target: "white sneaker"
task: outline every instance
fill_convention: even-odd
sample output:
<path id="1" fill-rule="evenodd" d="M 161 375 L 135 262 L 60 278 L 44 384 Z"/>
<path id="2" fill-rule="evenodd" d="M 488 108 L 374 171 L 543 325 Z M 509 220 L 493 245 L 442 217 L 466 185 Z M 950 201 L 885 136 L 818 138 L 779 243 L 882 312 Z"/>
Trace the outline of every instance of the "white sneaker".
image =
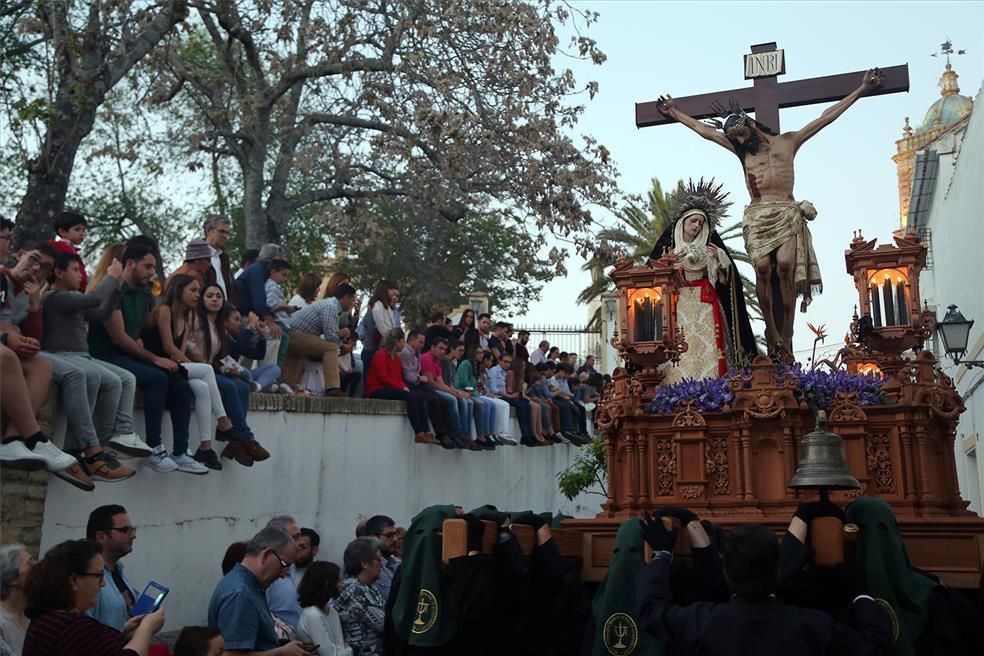
<path id="1" fill-rule="evenodd" d="M 10 467 L 17 469 L 32 471 L 43 469 L 46 465 L 46 461 L 44 457 L 29 449 L 23 441 L 19 440 L 15 440 L 7 443 L 0 444 L 0 461 Z"/>
<path id="2" fill-rule="evenodd" d="M 151 447 L 135 433 L 117 435 L 109 439 L 109 443 L 120 452 L 130 456 L 139 457 L 146 457 L 151 455 L 152 451 Z"/>
<path id="3" fill-rule="evenodd" d="M 76 458 L 64 452 L 49 440 L 42 442 L 38 442 L 33 449 L 34 453 L 44 458 L 46 466 L 49 472 L 59 472 L 78 464 Z"/>
<path id="4" fill-rule="evenodd" d="M 152 454 L 145 460 L 145 465 L 155 471 L 162 473 L 168 473 L 176 471 L 178 467 L 176 463 L 171 458 L 167 453 L 162 446 L 152 447 Z"/>
<path id="5" fill-rule="evenodd" d="M 176 464 L 177 470 L 181 472 L 199 475 L 203 475 L 208 473 L 209 469 L 186 453 L 181 454 L 176 454 L 171 457 L 172 461 Z"/>
<path id="6" fill-rule="evenodd" d="M 286 394 L 294 394 L 294 390 L 287 384 L 282 382 L 279 386 L 281 393 Z"/>
<path id="7" fill-rule="evenodd" d="M 262 388 L 260 386 L 255 380 L 250 383 L 251 391 L 255 393 L 259 393 L 262 392 Z"/>

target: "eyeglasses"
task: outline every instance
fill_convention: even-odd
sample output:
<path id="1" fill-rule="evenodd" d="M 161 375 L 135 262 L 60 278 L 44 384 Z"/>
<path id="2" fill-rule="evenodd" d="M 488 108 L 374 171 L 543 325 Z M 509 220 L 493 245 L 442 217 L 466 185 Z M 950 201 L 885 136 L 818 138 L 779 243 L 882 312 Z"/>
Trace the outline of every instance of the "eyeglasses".
<path id="1" fill-rule="evenodd" d="M 379 537 L 388 538 L 386 539 L 392 538 L 397 535 L 397 533 L 394 529 L 394 531 L 383 532 L 377 535 L 381 536 Z"/>
<path id="2" fill-rule="evenodd" d="M 104 577 L 104 572 L 92 573 L 94 572 L 86 572 L 77 574 L 77 576 L 90 577 L 101 579 L 105 578 Z"/>
<path id="3" fill-rule="evenodd" d="M 132 526 L 124 526 L 122 527 L 110 527 L 109 530 L 112 531 L 117 531 L 126 535 L 131 536 L 135 536 L 137 532 L 137 528 Z"/>
<path id="4" fill-rule="evenodd" d="M 28 256 L 29 261 L 32 267 L 38 269 L 42 271 L 49 271 L 53 268 L 53 264 L 48 262 L 43 261 L 40 257 L 33 253 L 29 253 Z"/>
<path id="5" fill-rule="evenodd" d="M 287 562 L 282 559 L 277 552 L 271 549 L 271 553 L 277 558 L 281 566 L 282 570 L 288 570 L 290 566 Z"/>

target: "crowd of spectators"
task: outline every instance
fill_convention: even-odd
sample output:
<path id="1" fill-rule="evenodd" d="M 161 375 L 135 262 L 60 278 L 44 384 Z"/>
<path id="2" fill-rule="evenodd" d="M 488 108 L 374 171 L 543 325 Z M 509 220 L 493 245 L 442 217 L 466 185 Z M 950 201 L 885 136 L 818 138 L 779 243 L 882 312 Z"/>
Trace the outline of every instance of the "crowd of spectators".
<path id="1" fill-rule="evenodd" d="M 683 507 L 667 507 L 623 522 L 618 531 L 612 561 L 590 604 L 578 565 L 570 568 L 554 539 L 549 518 L 527 512 L 505 513 L 488 504 L 466 514 L 459 506 L 433 506 L 417 513 L 407 531 L 386 515 L 375 515 L 357 524 L 356 535 L 338 555 L 341 566 L 322 558 L 320 534 L 287 515 L 274 516 L 250 539 L 231 543 L 221 561 L 222 579 L 210 590 L 173 589 L 171 599 L 208 598 L 206 625 L 184 627 L 173 644 L 173 656 L 260 655 L 265 656 L 393 656 L 423 653 L 485 655 L 501 652 L 503 644 L 520 654 L 608 653 L 619 637 L 640 648 L 639 653 L 949 655 L 980 654 L 984 646 L 984 597 L 974 600 L 910 566 L 896 519 L 886 501 L 861 496 L 843 509 L 827 500 L 800 503 L 780 542 L 772 528 L 746 523 L 727 531 Z M 39 563 L 19 544 L 0 546 L 0 656 L 172 656 L 166 644 L 154 637 L 165 624 L 165 604 L 134 611 L 143 597 L 125 574 L 121 562 L 132 550 L 138 532 L 124 506 L 97 507 L 89 516 L 85 538 L 54 545 Z M 839 564 L 819 563 L 812 524 L 820 520 L 848 525 L 856 536 Z M 464 551 L 447 550 L 438 532 L 446 519 L 463 519 L 468 532 Z M 532 528 L 533 546 L 521 547 L 514 529 L 520 524 Z M 484 535 L 489 527 L 498 535 L 490 552 Z M 612 631 L 612 617 L 635 630 Z M 433 627 L 436 635 L 420 640 Z"/>
<path id="2" fill-rule="evenodd" d="M 424 325 L 403 332 L 399 288 L 387 279 L 378 281 L 365 308 L 350 276 L 340 272 L 325 278 L 304 271 L 289 303 L 285 286 L 291 267 L 286 250 L 273 243 L 248 253 L 234 276 L 225 250 L 233 231 L 230 219 L 214 214 L 205 219 L 201 236 L 186 243 L 182 265 L 164 277 L 162 255 L 153 239 L 142 235 L 106 248 L 90 272 L 78 251 L 86 237 L 87 219 L 67 210 L 55 220 L 53 239 L 20 250 L 9 268 L 0 269 L 0 357 L 3 367 L 2 412 L 6 420 L 0 458 L 9 467 L 46 470 L 81 490 L 92 491 L 95 482 L 122 482 L 138 472 L 125 458 L 139 458 L 153 472 L 201 475 L 223 468 L 223 458 L 247 467 L 271 457 L 248 425 L 249 397 L 254 392 L 360 397 L 403 401 L 417 443 L 477 451 L 517 445 L 586 444 L 592 433 L 591 411 L 606 382 L 594 369 L 591 355 L 577 370 L 577 354 L 560 353 L 545 341 L 530 353 L 528 330 L 513 336 L 513 325 L 466 308 L 455 325 L 444 312 L 432 315 Z M 62 449 L 40 430 L 36 418 L 51 382 L 58 387 L 60 408 L 68 423 Z M 0 221 L 0 265 L 11 257 L 11 221 Z M 139 390 L 143 404 L 143 432 L 134 425 L 133 404 Z M 170 451 L 166 448 L 161 423 L 166 410 L 171 420 Z M 510 434 L 510 416 L 516 415 L 520 433 Z M 212 441 L 225 443 L 218 454 Z"/>

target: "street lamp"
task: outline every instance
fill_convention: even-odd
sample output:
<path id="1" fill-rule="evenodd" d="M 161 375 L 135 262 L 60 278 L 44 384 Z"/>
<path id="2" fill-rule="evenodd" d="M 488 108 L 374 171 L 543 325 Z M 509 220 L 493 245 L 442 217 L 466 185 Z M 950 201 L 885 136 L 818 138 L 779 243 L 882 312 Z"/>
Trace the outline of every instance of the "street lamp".
<path id="1" fill-rule="evenodd" d="M 956 305 L 949 305 L 947 315 L 937 323 L 937 329 L 943 342 L 944 349 L 956 365 L 963 365 L 969 368 L 977 367 L 984 368 L 984 361 L 979 360 L 961 361 L 960 357 L 966 353 L 970 332 L 975 320 L 967 320 L 958 309 Z"/>
<path id="2" fill-rule="evenodd" d="M 615 314 L 617 310 L 617 298 L 613 295 L 605 298 L 604 302 L 609 322 L 614 322 Z"/>

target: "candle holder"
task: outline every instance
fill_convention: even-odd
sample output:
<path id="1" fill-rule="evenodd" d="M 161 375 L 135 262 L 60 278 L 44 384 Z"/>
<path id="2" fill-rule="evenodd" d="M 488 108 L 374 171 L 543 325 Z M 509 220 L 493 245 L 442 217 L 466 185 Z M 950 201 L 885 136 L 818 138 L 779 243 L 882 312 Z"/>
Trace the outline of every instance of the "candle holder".
<path id="1" fill-rule="evenodd" d="M 687 345 L 676 321 L 676 301 L 677 291 L 676 276 L 671 259 L 663 258 L 656 260 L 650 259 L 638 266 L 634 260 L 622 258 L 616 261 L 609 276 L 615 283 L 618 300 L 618 329 L 612 339 L 612 344 L 622 358 L 634 364 L 634 377 L 642 384 L 642 400 L 651 400 L 657 386 L 664 380 L 665 374 L 659 366 L 665 363 L 678 361 L 681 353 L 686 351 Z"/>
<path id="2" fill-rule="evenodd" d="M 847 271 L 853 276 L 859 296 L 859 316 L 853 323 L 852 332 L 858 343 L 866 352 L 865 364 L 872 372 L 876 370 L 886 377 L 886 392 L 891 394 L 899 388 L 899 373 L 904 365 L 901 354 L 908 349 L 921 349 L 926 339 L 931 336 L 935 321 L 933 314 L 921 306 L 919 287 L 919 276 L 926 264 L 927 247 L 917 235 L 911 232 L 897 232 L 894 236 L 894 244 L 877 245 L 877 240 L 866 241 L 858 230 L 845 254 Z"/>

